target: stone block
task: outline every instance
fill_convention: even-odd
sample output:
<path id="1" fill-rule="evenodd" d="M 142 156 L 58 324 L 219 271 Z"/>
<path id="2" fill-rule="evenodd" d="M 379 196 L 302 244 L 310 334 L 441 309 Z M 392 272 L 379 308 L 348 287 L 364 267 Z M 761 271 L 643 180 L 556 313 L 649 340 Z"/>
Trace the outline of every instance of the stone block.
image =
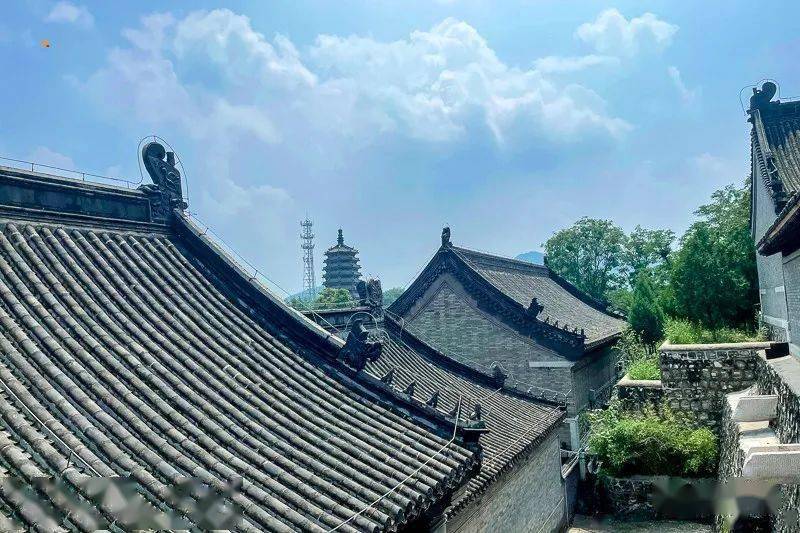
<path id="1" fill-rule="evenodd" d="M 786 483 L 800 483 L 800 444 L 782 444 L 771 446 L 761 446 L 751 448 L 742 468 L 742 477 L 750 479 L 780 480 Z"/>
<path id="2" fill-rule="evenodd" d="M 767 421 L 775 418 L 778 404 L 778 395 L 759 395 L 749 396 L 745 395 L 738 398 L 733 409 L 732 419 L 736 422 L 748 422 Z"/>

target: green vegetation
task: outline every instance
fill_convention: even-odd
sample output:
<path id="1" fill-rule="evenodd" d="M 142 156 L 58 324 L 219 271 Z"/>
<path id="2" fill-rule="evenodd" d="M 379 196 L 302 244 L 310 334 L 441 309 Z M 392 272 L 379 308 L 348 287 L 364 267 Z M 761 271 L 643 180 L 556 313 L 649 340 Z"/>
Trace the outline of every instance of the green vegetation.
<path id="1" fill-rule="evenodd" d="M 754 244 L 750 235 L 749 220 L 749 191 L 729 186 L 712 194 L 712 202 L 699 208 L 696 213 L 700 218 L 689 229 L 682 239 L 680 250 L 676 254 L 671 279 L 672 294 L 675 307 L 675 316 L 683 317 L 709 328 L 752 326 L 754 321 L 754 309 L 758 299 Z"/>
<path id="2" fill-rule="evenodd" d="M 582 218 L 572 226 L 554 234 L 544 245 L 549 267 L 587 293 L 627 316 L 632 327 L 643 343 L 654 347 L 663 337 L 665 319 L 688 321 L 696 325 L 694 335 L 681 335 L 681 338 L 707 338 L 733 339 L 753 337 L 747 331 L 754 329 L 756 304 L 758 300 L 754 247 L 749 230 L 749 184 L 740 188 L 730 185 L 713 193 L 710 203 L 703 205 L 695 212 L 697 219 L 673 248 L 675 234 L 669 230 L 636 228 L 628 235 L 611 221 Z"/>
<path id="3" fill-rule="evenodd" d="M 707 477 L 715 475 L 718 456 L 717 437 L 707 428 L 694 429 L 685 421 L 668 411 L 660 415 L 651 412 L 642 414 L 630 414 L 621 412 L 617 405 L 612 404 L 608 409 L 591 413 L 592 433 L 588 447 L 601 463 L 601 472 L 613 476 L 646 475 L 664 475 L 688 477 Z"/>
<path id="4" fill-rule="evenodd" d="M 331 288 L 324 288 L 312 302 L 302 300 L 296 297 L 290 298 L 287 303 L 296 309 L 301 310 L 313 309 L 317 310 L 347 308 L 354 305 L 350 293 L 347 289 Z"/>
<path id="5" fill-rule="evenodd" d="M 657 298 L 650 274 L 647 270 L 643 269 L 638 275 L 633 292 L 631 307 L 628 316 L 629 323 L 631 328 L 646 346 L 653 348 L 664 336 L 665 315 Z"/>
<path id="6" fill-rule="evenodd" d="M 616 346 L 621 355 L 621 361 L 626 374 L 632 379 L 645 380 L 657 380 L 661 379 L 660 368 L 658 362 L 658 357 L 654 350 L 654 346 L 650 345 L 645 345 L 631 328 L 628 328 L 622 335 Z"/>
<path id="7" fill-rule="evenodd" d="M 698 323 L 683 319 L 669 319 L 665 326 L 666 339 L 672 344 L 698 344 L 729 343 L 759 341 L 764 340 L 761 332 L 751 329 L 740 329 L 725 327 L 710 329 L 704 327 Z"/>
<path id="8" fill-rule="evenodd" d="M 405 289 L 401 287 L 396 287 L 388 290 L 383 293 L 383 303 L 384 307 L 388 307 L 401 296 Z"/>
<path id="9" fill-rule="evenodd" d="M 658 356 L 654 354 L 635 360 L 627 369 L 627 374 L 630 379 L 637 380 L 661 380 L 661 373 L 659 365 Z"/>
<path id="10" fill-rule="evenodd" d="M 572 226 L 555 233 L 544 245 L 548 266 L 582 290 L 596 299 L 605 301 L 607 292 L 618 285 L 626 237 L 623 231 L 609 220 L 600 220 L 583 217 Z"/>

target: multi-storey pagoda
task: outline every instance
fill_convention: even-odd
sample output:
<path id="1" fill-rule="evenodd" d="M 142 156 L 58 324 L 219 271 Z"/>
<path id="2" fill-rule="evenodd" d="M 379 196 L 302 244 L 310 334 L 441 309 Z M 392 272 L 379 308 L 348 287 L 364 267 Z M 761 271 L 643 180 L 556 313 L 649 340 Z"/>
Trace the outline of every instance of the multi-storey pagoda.
<path id="1" fill-rule="evenodd" d="M 340 228 L 338 232 L 337 244 L 329 249 L 325 252 L 324 268 L 324 287 L 329 288 L 343 288 L 348 290 L 355 299 L 358 295 L 356 289 L 356 285 L 360 278 L 360 268 L 357 255 L 359 250 L 344 244 L 343 234 Z"/>

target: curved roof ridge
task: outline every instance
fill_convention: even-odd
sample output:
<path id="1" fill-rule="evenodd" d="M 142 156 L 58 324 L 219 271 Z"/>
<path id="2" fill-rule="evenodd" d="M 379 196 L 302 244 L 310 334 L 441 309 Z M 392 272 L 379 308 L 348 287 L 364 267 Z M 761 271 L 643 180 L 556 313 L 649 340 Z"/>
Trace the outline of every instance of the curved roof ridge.
<path id="1" fill-rule="evenodd" d="M 533 270 L 538 272 L 547 273 L 551 271 L 548 266 L 536 264 L 526 261 L 476 250 L 474 250 L 458 246 L 450 246 L 454 251 L 462 255 L 473 255 L 486 260 L 497 262 L 501 264 L 526 270 Z"/>

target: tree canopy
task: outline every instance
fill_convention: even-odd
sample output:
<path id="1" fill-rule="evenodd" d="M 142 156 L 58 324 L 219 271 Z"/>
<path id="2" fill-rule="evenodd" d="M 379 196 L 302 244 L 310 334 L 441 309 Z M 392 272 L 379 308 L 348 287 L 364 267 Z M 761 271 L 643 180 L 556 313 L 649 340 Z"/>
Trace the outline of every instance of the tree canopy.
<path id="1" fill-rule="evenodd" d="M 699 208 L 696 213 L 700 219 L 693 224 L 682 238 L 680 250 L 676 253 L 671 274 L 671 290 L 676 314 L 711 328 L 746 325 L 752 323 L 758 298 L 754 245 L 749 230 L 749 189 L 729 186 L 712 194 L 712 202 Z"/>
<path id="2" fill-rule="evenodd" d="M 675 318 L 687 319 L 709 328 L 752 326 L 758 296 L 754 246 L 749 231 L 749 185 L 740 188 L 730 185 L 712 194 L 711 202 L 698 208 L 695 213 L 698 218 L 678 242 L 677 250 L 673 250 L 675 233 L 666 229 L 646 229 L 638 226 L 628 235 L 610 220 L 582 218 L 568 228 L 556 232 L 544 245 L 548 266 L 583 291 L 628 315 L 631 322 L 638 321 L 643 334 L 646 322 L 658 323 L 657 308 Z M 638 281 L 643 275 L 645 279 L 641 288 Z"/>
<path id="3" fill-rule="evenodd" d="M 600 220 L 583 217 L 572 226 L 555 233 L 544 245 L 548 266 L 591 296 L 602 301 L 606 301 L 608 291 L 618 286 L 620 282 L 624 248 L 626 237 L 623 231 L 609 220 Z"/>

